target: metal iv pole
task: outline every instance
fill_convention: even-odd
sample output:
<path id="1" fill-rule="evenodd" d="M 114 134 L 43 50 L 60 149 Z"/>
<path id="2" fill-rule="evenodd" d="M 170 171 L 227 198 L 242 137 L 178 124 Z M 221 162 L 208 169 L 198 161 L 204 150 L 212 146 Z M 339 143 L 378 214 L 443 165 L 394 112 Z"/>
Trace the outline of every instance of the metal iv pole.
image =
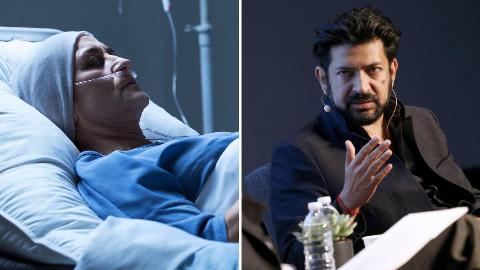
<path id="1" fill-rule="evenodd" d="M 208 133 L 213 132 L 213 95 L 212 76 L 211 53 L 211 33 L 212 25 L 208 21 L 208 0 L 200 0 L 200 24 L 195 26 L 187 25 L 185 29 L 186 32 L 196 32 L 198 35 L 198 43 L 200 51 L 200 60 L 201 82 L 202 103 L 203 121 L 203 133 Z"/>

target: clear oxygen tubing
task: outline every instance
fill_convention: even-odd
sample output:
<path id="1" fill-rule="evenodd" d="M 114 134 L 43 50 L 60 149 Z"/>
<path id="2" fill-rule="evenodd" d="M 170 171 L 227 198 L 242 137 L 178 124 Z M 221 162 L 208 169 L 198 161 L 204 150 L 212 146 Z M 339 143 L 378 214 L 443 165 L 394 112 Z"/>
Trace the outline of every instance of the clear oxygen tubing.
<path id="1" fill-rule="evenodd" d="M 170 12 L 171 8 L 171 2 L 168 0 L 162 0 L 163 9 L 167 17 L 172 35 L 172 93 L 173 99 L 176 107 L 180 115 L 182 122 L 189 126 L 188 121 L 184 113 L 177 96 L 177 89 L 176 85 L 177 75 L 177 40 L 174 21 Z M 121 15 L 123 14 L 123 0 L 119 0 L 118 5 L 118 14 Z"/>
<path id="2" fill-rule="evenodd" d="M 127 76 L 131 76 L 135 79 L 137 76 L 136 72 L 131 70 L 122 70 L 117 72 L 103 76 L 95 78 L 82 81 L 78 82 L 75 82 L 74 85 L 79 85 L 88 83 L 99 80 L 105 80 L 116 77 Z"/>
<path id="3" fill-rule="evenodd" d="M 177 39 L 174 22 L 170 12 L 170 8 L 164 10 L 167 17 L 172 35 L 172 95 L 176 106 L 182 120 L 185 124 L 189 126 L 188 120 L 187 119 L 183 111 L 177 96 L 177 89 L 176 85 L 177 75 Z"/>
<path id="4" fill-rule="evenodd" d="M 117 11 L 119 15 L 122 15 L 123 13 L 123 0 L 119 0 L 118 4 L 118 8 Z"/>

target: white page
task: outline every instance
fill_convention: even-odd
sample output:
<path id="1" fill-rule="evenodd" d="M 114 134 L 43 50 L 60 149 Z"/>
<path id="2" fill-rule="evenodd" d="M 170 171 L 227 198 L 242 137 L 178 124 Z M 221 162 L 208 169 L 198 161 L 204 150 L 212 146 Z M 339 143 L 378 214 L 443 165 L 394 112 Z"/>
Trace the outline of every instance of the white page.
<path id="1" fill-rule="evenodd" d="M 467 207 L 460 207 L 452 209 L 424 212 L 410 214 L 404 217 L 383 234 L 380 238 L 359 253 L 339 269 L 344 270 L 356 270 L 360 269 L 381 270 L 397 269 L 410 260 L 415 254 L 468 211 Z"/>

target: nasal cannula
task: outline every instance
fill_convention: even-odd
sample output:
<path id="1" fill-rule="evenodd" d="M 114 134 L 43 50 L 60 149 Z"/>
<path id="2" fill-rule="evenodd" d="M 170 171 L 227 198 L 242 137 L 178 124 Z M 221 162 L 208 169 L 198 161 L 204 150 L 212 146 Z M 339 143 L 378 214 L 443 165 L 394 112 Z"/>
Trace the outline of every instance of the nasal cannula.
<path id="1" fill-rule="evenodd" d="M 123 70 L 121 71 L 120 71 L 110 74 L 96 78 L 91 79 L 78 82 L 75 83 L 75 85 L 78 85 L 87 83 L 98 80 L 102 80 L 109 79 L 113 77 L 118 77 L 131 75 L 134 79 L 138 76 L 137 75 L 134 71 L 127 70 Z"/>

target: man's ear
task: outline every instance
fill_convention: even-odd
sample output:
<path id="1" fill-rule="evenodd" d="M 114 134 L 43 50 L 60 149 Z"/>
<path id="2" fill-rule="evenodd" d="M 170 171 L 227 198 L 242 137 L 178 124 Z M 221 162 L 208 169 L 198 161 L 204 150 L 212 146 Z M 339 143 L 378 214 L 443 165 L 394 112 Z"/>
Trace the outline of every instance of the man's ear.
<path id="1" fill-rule="evenodd" d="M 327 90 L 328 81 L 327 79 L 327 75 L 325 71 L 322 67 L 318 66 L 316 66 L 315 71 L 315 76 L 319 83 L 321 87 L 324 94 L 327 95 L 328 95 Z"/>
<path id="2" fill-rule="evenodd" d="M 391 61 L 390 68 L 390 76 L 392 79 L 392 87 L 391 85 L 392 89 L 395 81 L 398 68 L 399 65 L 397 59 L 395 58 Z"/>

